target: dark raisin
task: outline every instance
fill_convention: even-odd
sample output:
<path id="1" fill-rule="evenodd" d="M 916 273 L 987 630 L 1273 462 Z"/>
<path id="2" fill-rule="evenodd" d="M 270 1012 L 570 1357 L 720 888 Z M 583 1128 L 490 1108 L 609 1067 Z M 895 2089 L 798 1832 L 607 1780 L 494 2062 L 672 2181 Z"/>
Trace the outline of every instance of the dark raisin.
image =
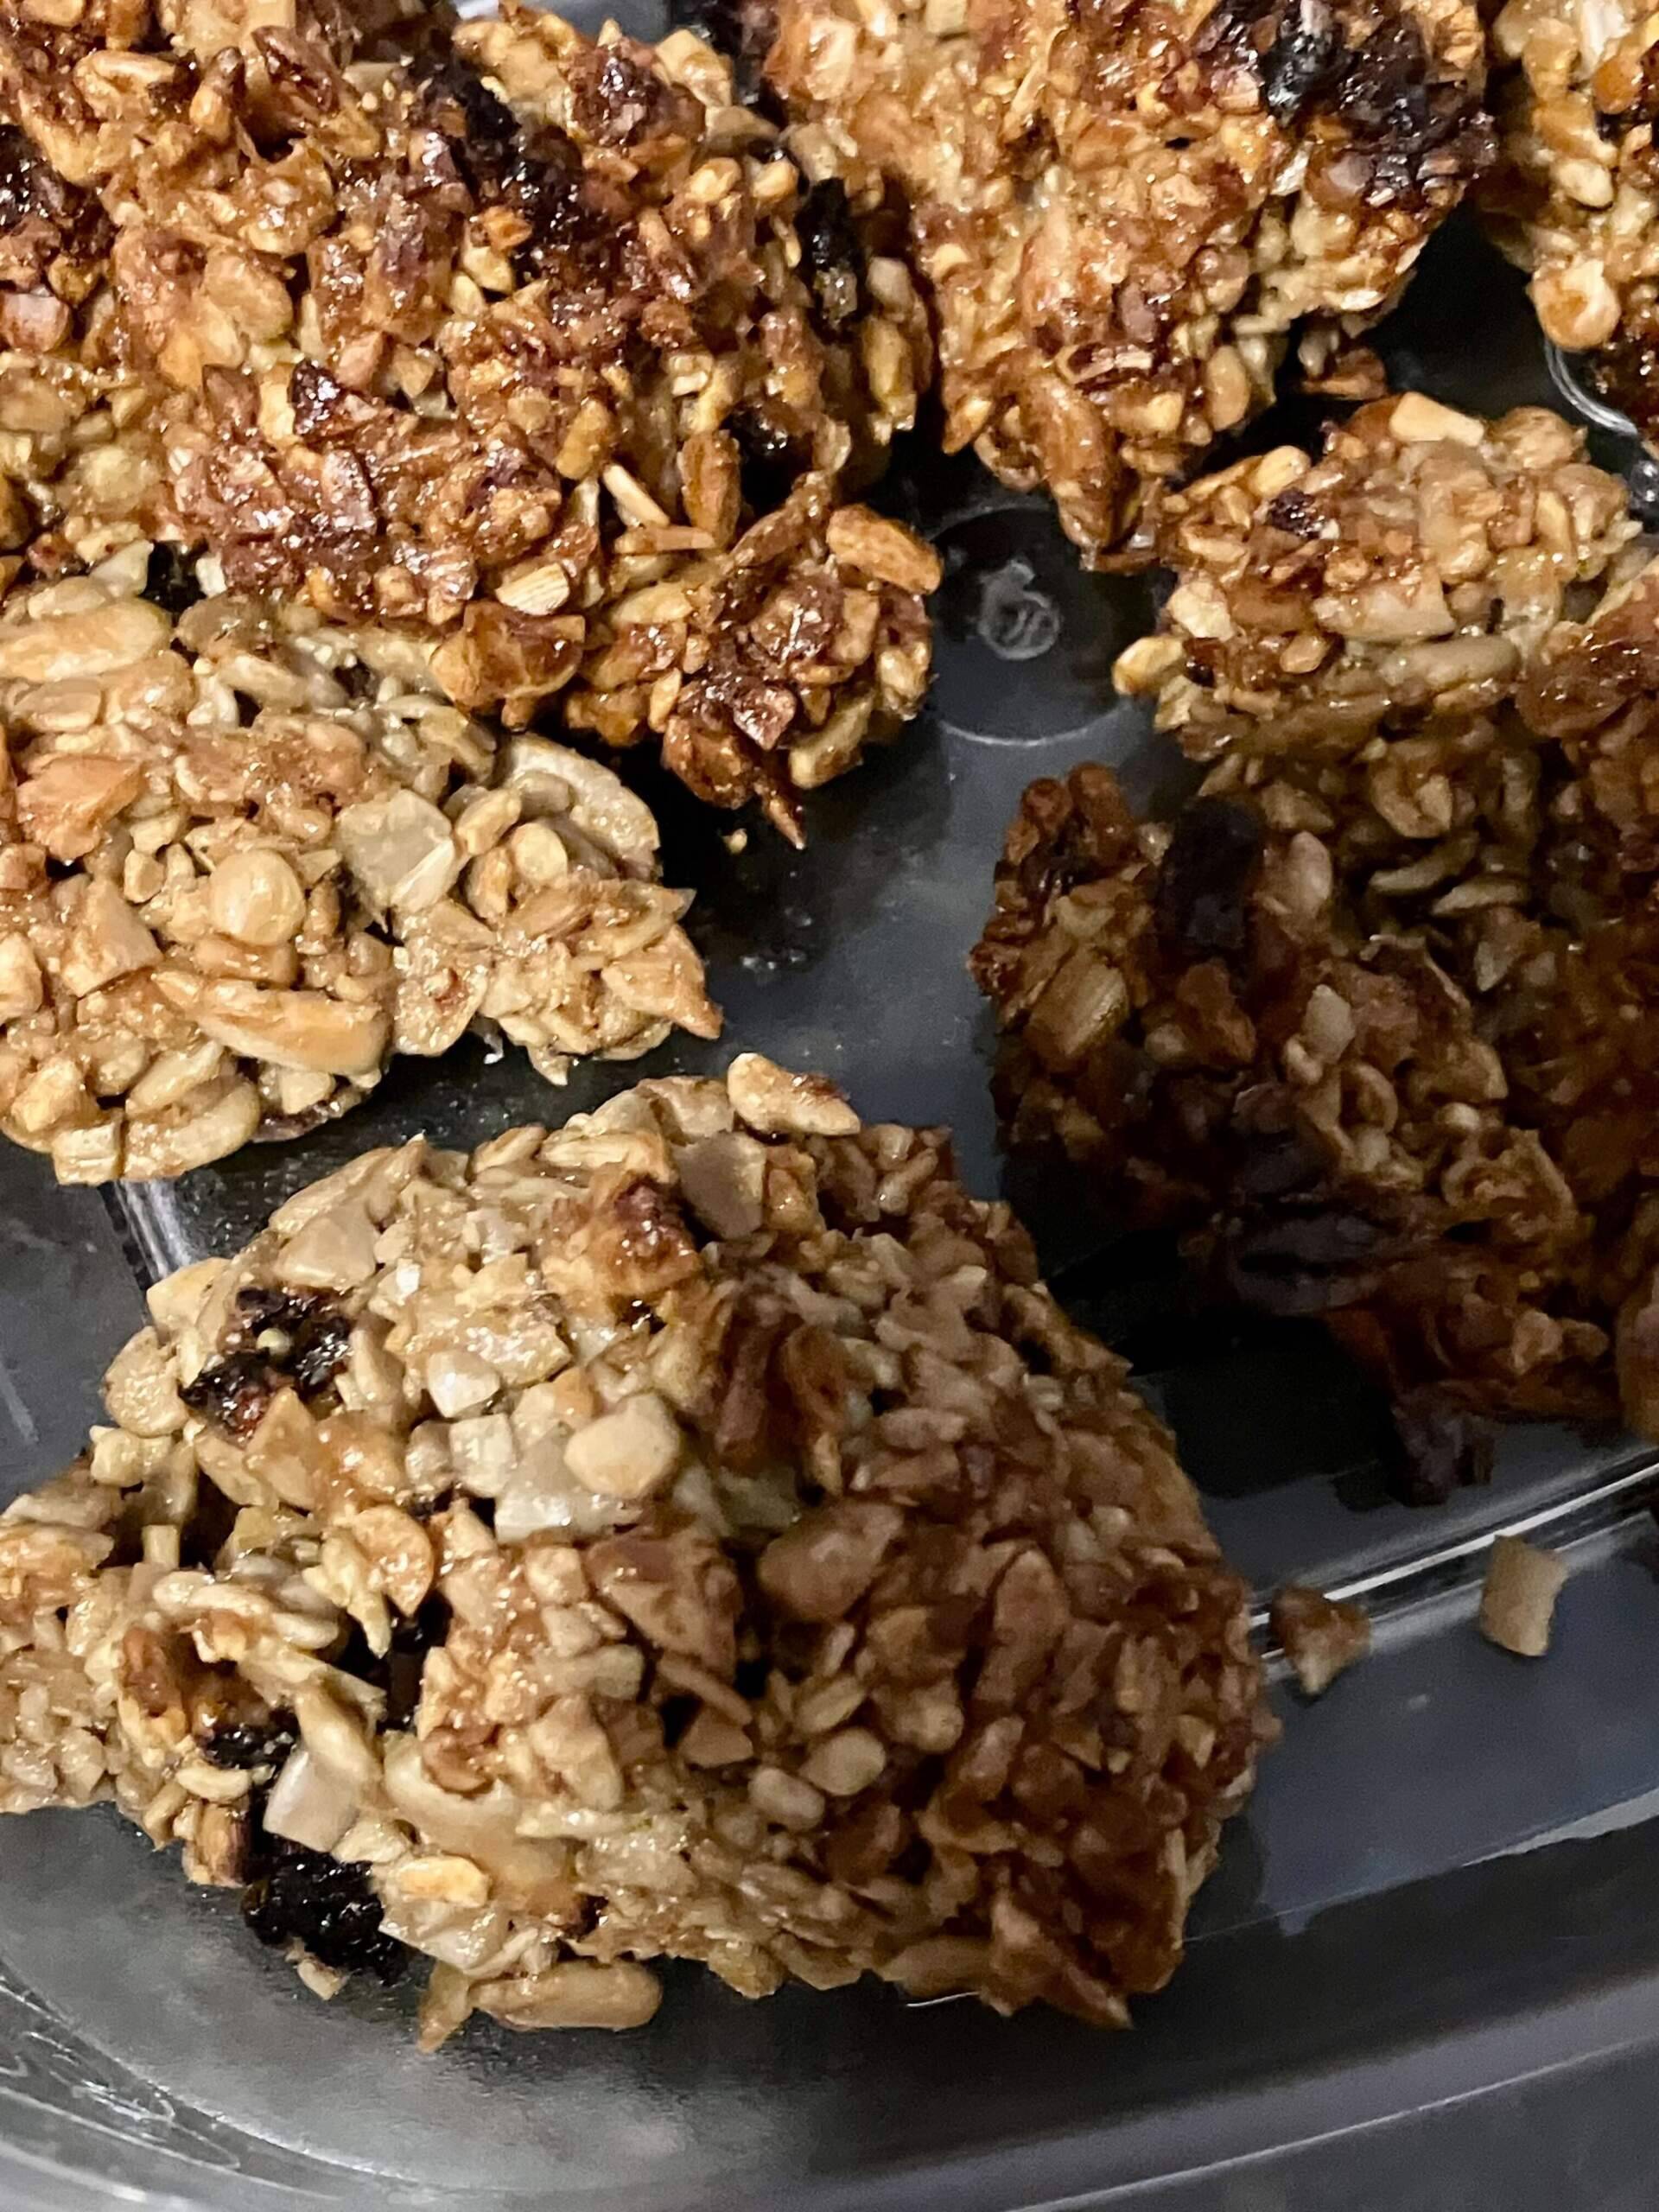
<path id="1" fill-rule="evenodd" d="M 32 216 L 60 226 L 70 219 L 79 196 L 40 156 L 25 133 L 15 125 L 0 126 L 0 232 L 11 231 Z"/>
<path id="2" fill-rule="evenodd" d="M 588 201 L 585 172 L 579 149 L 565 131 L 550 123 L 522 133 L 504 180 L 503 200 L 531 226 L 531 237 L 518 252 L 538 267 L 551 255 L 592 243 L 596 217 Z"/>
<path id="3" fill-rule="evenodd" d="M 1223 1277 L 1230 1294 L 1248 1306 L 1278 1316 L 1317 1315 L 1354 1304 L 1374 1292 L 1379 1279 L 1379 1262 L 1387 1256 L 1387 1238 L 1377 1224 L 1365 1217 L 1335 1205 L 1309 1208 L 1288 1207 L 1257 1220 L 1232 1226 L 1224 1236 L 1219 1255 Z"/>
<path id="4" fill-rule="evenodd" d="M 1336 87 L 1333 105 L 1344 122 L 1360 137 L 1396 140 L 1420 139 L 1431 124 L 1431 105 L 1427 54 L 1415 24 L 1406 18 L 1386 21 L 1371 37 L 1347 57 Z"/>
<path id="5" fill-rule="evenodd" d="M 514 256 L 531 272 L 539 271 L 550 254 L 575 251 L 599 265 L 608 262 L 615 241 L 613 232 L 591 207 L 581 151 L 566 132 L 553 124 L 524 125 L 469 65 L 452 55 L 424 77 L 417 110 L 418 118 L 442 135 L 468 187 L 480 200 L 509 206 L 529 226 L 532 234 Z"/>
<path id="6" fill-rule="evenodd" d="M 323 1390 L 347 1359 L 352 1324 L 347 1315 L 337 1309 L 312 1314 L 300 1327 L 286 1365 L 302 1397 L 312 1397 Z"/>
<path id="7" fill-rule="evenodd" d="M 1394 1426 L 1400 1442 L 1402 1461 L 1396 1473 L 1401 1493 L 1407 1502 L 1420 1504 L 1443 1503 L 1460 1484 L 1485 1483 L 1491 1476 L 1493 1441 L 1488 1428 L 1431 1386 L 1405 1393 L 1392 1408 Z"/>
<path id="8" fill-rule="evenodd" d="M 1305 493 L 1293 485 L 1276 495 L 1269 504 L 1265 513 L 1265 520 L 1269 526 L 1300 538 L 1307 539 L 1318 535 L 1321 526 L 1320 518 Z"/>
<path id="9" fill-rule="evenodd" d="M 1261 86 L 1264 103 L 1281 125 L 1289 129 L 1316 111 L 1337 117 L 1371 160 L 1364 197 L 1376 206 L 1424 190 L 1426 157 L 1451 148 L 1450 167 L 1467 177 L 1486 166 L 1492 156 L 1492 137 L 1468 87 L 1458 79 L 1440 79 L 1416 23 L 1410 17 L 1389 16 L 1360 47 L 1346 47 L 1327 0 L 1219 0 L 1194 41 L 1194 53 L 1214 65 L 1249 69 Z M 1446 175 L 1448 159 L 1443 154 L 1435 173 Z"/>
<path id="10" fill-rule="evenodd" d="M 289 1292 L 270 1287 L 249 1287 L 238 1292 L 236 1301 L 236 1319 L 255 1336 L 272 1328 L 291 1337 L 314 1312 L 321 1294 Z"/>
<path id="11" fill-rule="evenodd" d="M 724 426 L 735 441 L 740 453 L 742 497 L 748 508 L 757 515 L 770 512 L 784 502 L 805 463 L 789 435 L 760 409 L 751 409 L 729 416 Z"/>
<path id="12" fill-rule="evenodd" d="M 291 1381 L 302 1396 L 311 1397 L 324 1389 L 348 1356 L 352 1322 L 335 1300 L 324 1293 L 290 1293 L 251 1287 L 238 1294 L 236 1310 L 239 1322 L 254 1337 L 276 1330 L 289 1340 L 287 1350 L 268 1349 L 264 1355 L 276 1373 Z"/>
<path id="13" fill-rule="evenodd" d="M 688 29 L 731 61 L 734 97 L 740 105 L 756 110 L 766 119 L 780 125 L 784 119 L 781 102 L 764 76 L 764 62 L 776 31 L 775 9 L 766 0 L 669 0 L 670 28 Z"/>
<path id="14" fill-rule="evenodd" d="M 348 1356 L 351 1321 L 334 1300 L 325 1293 L 292 1293 L 254 1287 L 238 1294 L 235 1332 L 240 1341 L 179 1392 L 188 1408 L 240 1439 L 251 1433 L 263 1417 L 275 1392 L 288 1382 L 305 1398 L 323 1391 Z M 257 1339 L 275 1332 L 286 1344 L 261 1345 Z"/>
<path id="15" fill-rule="evenodd" d="M 1254 70 L 1259 67 L 1261 56 L 1274 41 L 1277 25 L 1275 0 L 1219 0 L 1205 17 L 1193 39 L 1193 53 L 1200 59 L 1223 64 L 1245 64 Z"/>
<path id="16" fill-rule="evenodd" d="M 1590 383 L 1597 392 L 1645 431 L 1659 418 L 1659 353 L 1651 334 L 1637 328 L 1618 331 L 1609 343 L 1590 357 L 1579 357 Z"/>
<path id="17" fill-rule="evenodd" d="M 572 118 L 588 140 L 599 145 L 626 147 L 645 135 L 664 105 L 663 88 L 654 74 L 620 48 L 600 48 L 588 58 L 589 66 L 576 73 L 572 88 Z"/>
<path id="18" fill-rule="evenodd" d="M 1159 872 L 1154 897 L 1154 916 L 1160 943 L 1167 957 L 1179 961 L 1235 957 L 1245 950 L 1249 932 L 1249 899 L 1260 865 L 1264 840 L 1261 823 L 1251 811 L 1229 800 L 1211 798 L 1195 800 L 1179 814 Z"/>
<path id="19" fill-rule="evenodd" d="M 1256 65 L 1265 104 L 1278 122 L 1288 128 L 1329 86 L 1338 67 L 1343 51 L 1339 32 L 1324 0 L 1300 0 L 1300 5 L 1280 20 L 1276 37 Z"/>
<path id="20" fill-rule="evenodd" d="M 1452 164 L 1464 176 L 1472 176 L 1489 165 L 1494 153 L 1491 130 L 1468 88 L 1459 81 L 1432 77 L 1433 63 L 1416 23 L 1407 16 L 1387 21 L 1364 44 L 1344 57 L 1326 104 L 1370 157 L 1372 168 L 1363 193 L 1369 205 L 1382 206 L 1421 194 L 1427 156 L 1448 148 L 1453 149 Z M 1444 175 L 1447 165 L 1444 154 L 1436 168 Z"/>
<path id="21" fill-rule="evenodd" d="M 148 561 L 143 595 L 175 619 L 205 596 L 196 579 L 194 562 L 187 559 L 177 546 L 164 543 L 155 543 Z"/>
<path id="22" fill-rule="evenodd" d="M 213 1764 L 222 1768 L 249 1770 L 264 1764 L 279 1770 L 296 1742 L 291 1715 L 277 1714 L 264 1726 L 238 1725 L 216 1727 L 201 1747 L 205 1757 Z"/>
<path id="23" fill-rule="evenodd" d="M 257 1426 L 270 1403 L 275 1387 L 271 1366 L 263 1355 L 251 1350 L 233 1352 L 202 1370 L 191 1382 L 180 1384 L 180 1395 L 188 1408 L 237 1438 L 246 1439 Z"/>
<path id="24" fill-rule="evenodd" d="M 470 188 L 480 196 L 493 198 L 500 194 L 517 144 L 519 126 L 511 109 L 486 86 L 480 73 L 470 63 L 451 52 L 423 75 L 415 111 L 418 120 L 437 130 L 448 143 Z"/>
<path id="25" fill-rule="evenodd" d="M 833 337 L 849 326 L 859 315 L 866 262 L 844 185 L 831 178 L 811 187 L 802 201 L 795 223 L 801 250 L 799 272 L 813 296 L 813 319 L 823 334 Z"/>
<path id="26" fill-rule="evenodd" d="M 364 1866 L 346 1864 L 262 1831 L 257 1849 L 261 1872 L 243 1893 L 242 1910 L 248 1925 L 261 1942 L 283 1948 L 296 1939 L 321 1962 L 346 1973 L 371 1973 L 385 1986 L 397 1981 L 409 1964 L 409 1949 L 379 1928 L 383 1909 Z"/>

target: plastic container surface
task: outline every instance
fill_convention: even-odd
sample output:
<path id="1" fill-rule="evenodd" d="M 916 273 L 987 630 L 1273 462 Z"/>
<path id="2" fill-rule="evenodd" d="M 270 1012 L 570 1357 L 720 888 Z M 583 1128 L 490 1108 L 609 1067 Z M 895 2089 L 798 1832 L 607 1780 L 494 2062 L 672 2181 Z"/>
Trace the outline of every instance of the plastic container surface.
<path id="1" fill-rule="evenodd" d="M 931 2206 L 983 2212 L 1070 2200 L 1237 2207 L 1652 2206 L 1642 2162 L 1643 2042 L 1659 2034 L 1659 1859 L 1646 1815 L 1659 1808 L 1659 1586 L 1649 1554 L 1649 1460 L 1630 1443 L 1530 1428 L 1506 1436 L 1493 1484 L 1429 1511 L 1391 1503 L 1374 1456 L 1377 1410 L 1314 1332 L 1215 1333 L 1172 1321 L 1166 1286 L 1079 1247 L 1075 1207 L 999 1159 L 988 1090 L 991 1027 L 963 968 L 988 903 L 993 861 L 1024 783 L 1093 757 L 1117 764 L 1139 797 L 1180 785 L 1181 765 L 1109 688 L 1112 654 L 1152 619 L 1151 582 L 1083 575 L 1042 503 L 1007 494 L 975 465 L 910 452 L 876 496 L 931 534 L 946 556 L 932 709 L 895 747 L 812 802 L 804 856 L 755 824 L 735 861 L 710 819 L 665 793 L 668 881 L 701 886 L 692 922 L 728 1021 L 723 1046 L 670 1046 L 644 1064 L 585 1070 L 563 1094 L 472 1043 L 441 1065 L 402 1064 L 359 1113 L 291 1148 L 257 1148 L 175 1186 L 59 1192 L 38 1160 L 0 1154 L 0 1497 L 48 1474 L 79 1448 L 104 1363 L 141 1317 L 142 1283 L 169 1266 L 241 1241 L 286 1192 L 359 1150 L 418 1131 L 464 1145 L 516 1120 L 556 1120 L 648 1073 L 715 1067 L 740 1046 L 835 1075 L 868 1117 L 951 1123 L 969 1185 L 1018 1197 L 1072 1310 L 1136 1347 L 1231 1556 L 1265 1591 L 1289 1578 L 1370 1591 L 1378 1648 L 1317 1707 L 1279 1693 L 1287 1729 L 1197 1908 L 1187 1966 L 1121 2037 L 1036 2012 L 1007 2023 L 967 2002 L 912 2007 L 876 1986 L 747 2003 L 696 1969 L 673 1969 L 658 2019 L 636 2034 L 517 2037 L 479 2020 L 434 2059 L 414 2051 L 406 1992 L 318 2003 L 242 1929 L 233 1899 L 194 1889 L 111 1813 L 0 1821 L 0 2205 L 64 2212 L 115 2202 L 277 2212 L 323 2204 L 496 2212 Z M 1440 239 L 1381 343 L 1395 380 L 1484 410 L 1554 395 L 1519 283 L 1462 219 Z M 1488 1648 L 1471 1624 L 1484 1548 L 1495 1531 L 1532 1522 L 1572 1556 L 1552 1655 L 1531 1665 Z M 1252 442 L 1307 431 L 1307 414 L 1282 408 Z"/>

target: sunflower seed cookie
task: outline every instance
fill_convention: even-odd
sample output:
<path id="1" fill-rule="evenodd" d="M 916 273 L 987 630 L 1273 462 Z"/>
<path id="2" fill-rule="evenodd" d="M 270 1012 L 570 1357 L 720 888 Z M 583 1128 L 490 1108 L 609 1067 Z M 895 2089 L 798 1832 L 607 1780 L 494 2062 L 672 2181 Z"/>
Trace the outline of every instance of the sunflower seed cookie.
<path id="1" fill-rule="evenodd" d="M 1065 1321 L 1010 1212 L 962 1192 L 942 1132 L 861 1124 L 832 1086 L 748 1055 L 720 1080 L 650 1082 L 556 1131 L 515 1129 L 465 1157 L 414 1144 L 368 1155 L 287 1202 L 245 1252 L 192 1267 L 150 1292 L 151 1319 L 105 1379 L 110 1421 L 70 1472 L 0 1515 L 0 1809 L 112 1799 L 198 1881 L 243 1887 L 248 1918 L 318 1989 L 427 1961 L 422 2038 L 434 2047 L 477 2010 L 518 2028 L 635 2025 L 657 2009 L 656 1958 L 694 1958 L 752 1997 L 793 1978 L 828 1989 L 873 1973 L 918 1997 L 967 1990 L 1004 2011 L 1039 1999 L 1109 2025 L 1176 1967 L 1186 1912 L 1268 1735 L 1243 1586 L 1224 1567 L 1168 1440 L 1108 1351 Z"/>
<path id="2" fill-rule="evenodd" d="M 303 600 L 333 623 L 391 625 L 437 638 L 432 671 L 456 704 L 524 727 L 547 702 L 614 746 L 651 741 L 702 798 L 727 806 L 757 798 L 787 834 L 798 836 L 798 793 L 838 772 L 918 709 L 927 683 L 930 639 L 921 599 L 939 577 L 930 550 L 855 502 L 929 373 L 925 318 L 903 266 L 823 230 L 809 186 L 768 125 L 733 104 L 728 65 L 686 34 L 653 49 L 610 31 L 598 42 L 530 8 L 463 26 L 411 25 L 391 59 L 365 59 L 330 19 L 228 5 L 168 10 L 142 35 L 87 12 L 72 30 L 48 31 L 19 0 L 0 6 L 0 103 L 32 212 L 14 230 L 13 343 L 149 384 L 148 455 L 168 537 L 210 553 L 233 593 Z M 86 304 L 26 305 L 61 265 Z"/>
<path id="3" fill-rule="evenodd" d="M 0 613 L 0 1131 L 48 1155 L 66 1182 L 176 1175 L 261 1136 L 289 1135 L 348 1109 L 375 1084 L 393 1053 L 436 1055 L 479 1022 L 526 1046 L 541 1072 L 559 1081 L 575 1056 L 633 1057 L 680 1027 L 706 1037 L 719 1032 L 697 957 L 678 924 L 690 899 L 659 882 L 655 820 L 606 766 L 538 736 L 502 741 L 447 702 L 431 677 L 429 645 L 229 595 L 195 598 L 176 556 L 141 539 L 84 575 L 11 590 Z"/>
<path id="4" fill-rule="evenodd" d="M 1168 499 L 1160 548 L 1176 580 L 1155 632 L 1127 648 L 1113 671 L 1120 690 L 1154 700 L 1156 723 L 1200 760 L 1232 747 L 1259 753 L 1359 753 L 1373 738 L 1468 720 L 1511 696 L 1554 626 L 1627 580 L 1643 557 L 1625 483 L 1586 460 L 1584 433 L 1542 408 L 1519 408 L 1488 423 L 1414 391 L 1368 404 L 1329 430 L 1320 455 L 1283 447 L 1198 481 Z"/>
<path id="5" fill-rule="evenodd" d="M 1453 0 L 1390 0 L 1383 8 L 1282 4 L 1274 0 L 1159 0 L 1128 10 L 982 0 L 779 0 L 766 74 L 794 120 L 790 147 L 814 179 L 842 187 L 854 212 L 874 214 L 893 195 L 908 213 L 908 251 L 937 316 L 947 446 L 974 449 L 1010 486 L 1049 489 L 1066 531 L 1090 557 L 1147 558 L 1162 488 L 1270 401 L 1276 370 L 1294 342 L 1306 374 L 1348 390 L 1350 340 L 1394 300 L 1430 235 L 1489 157 L 1483 32 L 1475 10 Z"/>
<path id="6" fill-rule="evenodd" d="M 1656 1434 L 1655 1054 L 1659 1051 L 1659 912 L 1653 836 L 1659 718 L 1651 698 L 1594 727 L 1587 703 L 1573 739 L 1548 743 L 1510 715 L 1373 746 L 1361 760 L 1229 757 L 1170 824 L 1138 821 L 1104 768 L 1033 785 L 1010 835 L 975 971 L 1005 1027 L 1002 1102 L 1018 1139 L 1058 1141 L 1099 1180 L 1102 1202 L 1124 1217 L 1174 1226 L 1214 1294 L 1277 1313 L 1317 1315 L 1380 1376 L 1397 1406 L 1414 1496 L 1435 1495 L 1481 1465 L 1478 1442 L 1447 1414 L 1611 1420 Z"/>
<path id="7" fill-rule="evenodd" d="M 1509 0 L 1492 21 L 1493 57 L 1503 67 L 1497 99 L 1500 158 L 1480 197 L 1497 242 L 1530 276 L 1530 296 L 1545 335 L 1579 360 L 1590 385 L 1651 442 L 1659 432 L 1659 262 L 1653 214 L 1659 203 L 1653 156 L 1653 123 L 1659 99 L 1654 19 L 1623 0 L 1577 10 L 1548 0 Z"/>

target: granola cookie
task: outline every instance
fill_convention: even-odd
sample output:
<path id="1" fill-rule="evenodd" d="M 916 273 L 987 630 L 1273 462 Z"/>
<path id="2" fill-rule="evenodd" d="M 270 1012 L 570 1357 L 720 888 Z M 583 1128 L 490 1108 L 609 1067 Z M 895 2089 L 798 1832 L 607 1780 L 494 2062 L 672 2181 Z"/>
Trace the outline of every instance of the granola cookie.
<path id="1" fill-rule="evenodd" d="M 186 8 L 137 53 L 85 19 L 57 67 L 41 67 L 22 0 L 0 3 L 0 106 L 36 176 L 43 162 L 70 201 L 14 229 L 25 277 L 79 224 L 100 290 L 60 342 L 84 368 L 89 345 L 149 381 L 168 535 L 211 554 L 233 593 L 304 600 L 331 622 L 391 624 L 437 637 L 433 671 L 457 705 L 521 726 L 556 696 L 569 722 L 620 746 L 650 739 L 700 797 L 723 806 L 757 798 L 787 834 L 798 836 L 798 791 L 827 779 L 917 709 L 927 684 L 930 640 L 922 601 L 939 568 L 920 540 L 849 500 L 912 413 L 929 367 L 925 317 L 902 263 L 821 223 L 814 194 L 768 125 L 734 104 L 728 66 L 686 33 L 654 49 L 609 31 L 598 43 L 527 7 L 453 30 L 430 22 L 400 60 L 365 60 L 325 21 L 238 4 Z"/>
<path id="2" fill-rule="evenodd" d="M 1066 1322 L 1007 1206 L 974 1202 L 955 1181 L 943 1132 L 861 1124 L 831 1085 L 746 1055 L 720 1080 L 649 1082 L 560 1130 L 517 1129 L 463 1156 L 411 1145 L 371 1154 L 287 1202 L 245 1252 L 171 1277 L 105 1380 L 110 1420 L 69 1473 L 0 1515 L 0 1809 L 112 1799 L 198 1881 L 245 1887 L 247 1916 L 326 1993 L 346 1974 L 431 1961 L 421 2019 L 430 2048 L 479 2009 L 517 2028 L 632 2025 L 657 2008 L 653 1958 L 691 1957 L 751 1997 L 794 1977 L 826 1989 L 873 1973 L 917 1996 L 968 1990 L 1005 2012 L 1038 1999 L 1109 2025 L 1175 1968 L 1187 1910 L 1269 1734 L 1243 1586 L 1223 1565 L 1168 1440 L 1109 1351 Z"/>
<path id="3" fill-rule="evenodd" d="M 1584 433 L 1542 408 L 1518 408 L 1489 423 L 1412 392 L 1366 405 L 1328 431 L 1321 455 L 1283 447 L 1199 480 L 1166 502 L 1160 550 L 1176 578 L 1156 632 L 1125 650 L 1113 671 L 1120 690 L 1154 700 L 1156 724 L 1200 760 L 1234 747 L 1257 753 L 1357 753 L 1373 738 L 1465 721 L 1510 696 L 1557 623 L 1624 582 L 1643 556 L 1624 482 L 1586 461 Z"/>
<path id="4" fill-rule="evenodd" d="M 478 1021 L 525 1046 L 541 1073 L 559 1081 L 575 1055 L 632 1058 L 681 1027 L 705 1038 L 719 1032 L 697 957 L 678 924 L 690 899 L 659 883 L 655 820 L 607 766 L 539 737 L 503 741 L 443 699 L 430 673 L 431 649 L 391 632 L 334 626 L 308 609 L 198 594 L 175 551 L 139 539 L 85 575 L 12 590 L 0 603 L 0 1131 L 48 1154 L 66 1182 L 176 1175 L 259 1136 L 289 1135 L 346 1109 L 375 1084 L 392 1053 L 436 1055 Z"/>
<path id="5" fill-rule="evenodd" d="M 1493 234 L 1508 255 L 1531 275 L 1530 295 L 1546 336 L 1569 353 L 1581 354 L 1587 382 L 1652 442 L 1659 435 L 1659 185 L 1653 153 L 1654 119 L 1659 110 L 1659 22 L 1624 0 L 1576 10 L 1554 0 L 1510 0 L 1496 13 L 1492 29 L 1493 56 L 1504 66 L 1497 104 L 1501 159 L 1480 195 Z"/>
<path id="6" fill-rule="evenodd" d="M 1479 1461 L 1444 1413 L 1612 1420 L 1659 1436 L 1654 1274 L 1659 1248 L 1654 1074 L 1659 1056 L 1659 910 L 1651 834 L 1659 778 L 1632 775 L 1638 757 L 1659 762 L 1652 698 L 1638 731 L 1630 710 L 1558 746 L 1509 716 L 1375 746 L 1361 760 L 1228 757 L 1171 824 L 1137 821 L 1104 768 L 1033 785 L 1011 831 L 975 971 L 1006 1029 L 1003 1101 L 1018 1139 L 1057 1141 L 1103 1180 L 1103 1197 L 1127 1217 L 1177 1228 L 1211 1291 L 1274 1313 L 1320 1316 L 1393 1393 L 1418 1494 L 1434 1494 Z"/>
<path id="7" fill-rule="evenodd" d="M 1146 557 L 1162 486 L 1267 403 L 1293 334 L 1307 372 L 1341 378 L 1335 356 L 1396 296 L 1427 238 L 1489 157 L 1490 128 L 1481 107 L 1485 48 L 1477 10 L 1458 0 L 1389 0 L 1382 7 L 1297 5 L 1279 0 L 1140 0 L 1128 8 L 999 0 L 780 0 L 767 74 L 797 121 L 789 143 L 811 176 L 844 185 L 854 211 L 874 210 L 894 192 L 908 207 L 911 257 L 937 315 L 947 446 L 974 448 L 1013 486 L 1047 486 L 1066 531 L 1088 556 Z"/>

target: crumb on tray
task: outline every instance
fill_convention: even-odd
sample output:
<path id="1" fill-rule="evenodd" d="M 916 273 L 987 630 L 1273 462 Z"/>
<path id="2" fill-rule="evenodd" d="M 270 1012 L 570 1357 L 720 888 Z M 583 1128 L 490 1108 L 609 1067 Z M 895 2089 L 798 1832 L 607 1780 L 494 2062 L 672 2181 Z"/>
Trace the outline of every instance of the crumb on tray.
<path id="1" fill-rule="evenodd" d="M 1480 1603 L 1478 1619 L 1481 1631 L 1490 1642 L 1519 1656 L 1544 1656 L 1550 1645 L 1554 1606 L 1570 1570 L 1559 1554 L 1514 1535 L 1501 1535 L 1492 1544 Z"/>
<path id="2" fill-rule="evenodd" d="M 1355 1603 L 1333 1600 L 1313 1587 L 1286 1584 L 1276 1592 L 1270 1605 L 1270 1624 L 1290 1662 L 1303 1692 L 1311 1698 L 1322 1694 L 1341 1673 L 1366 1656 L 1371 1648 L 1372 1625 L 1365 1608 Z"/>

